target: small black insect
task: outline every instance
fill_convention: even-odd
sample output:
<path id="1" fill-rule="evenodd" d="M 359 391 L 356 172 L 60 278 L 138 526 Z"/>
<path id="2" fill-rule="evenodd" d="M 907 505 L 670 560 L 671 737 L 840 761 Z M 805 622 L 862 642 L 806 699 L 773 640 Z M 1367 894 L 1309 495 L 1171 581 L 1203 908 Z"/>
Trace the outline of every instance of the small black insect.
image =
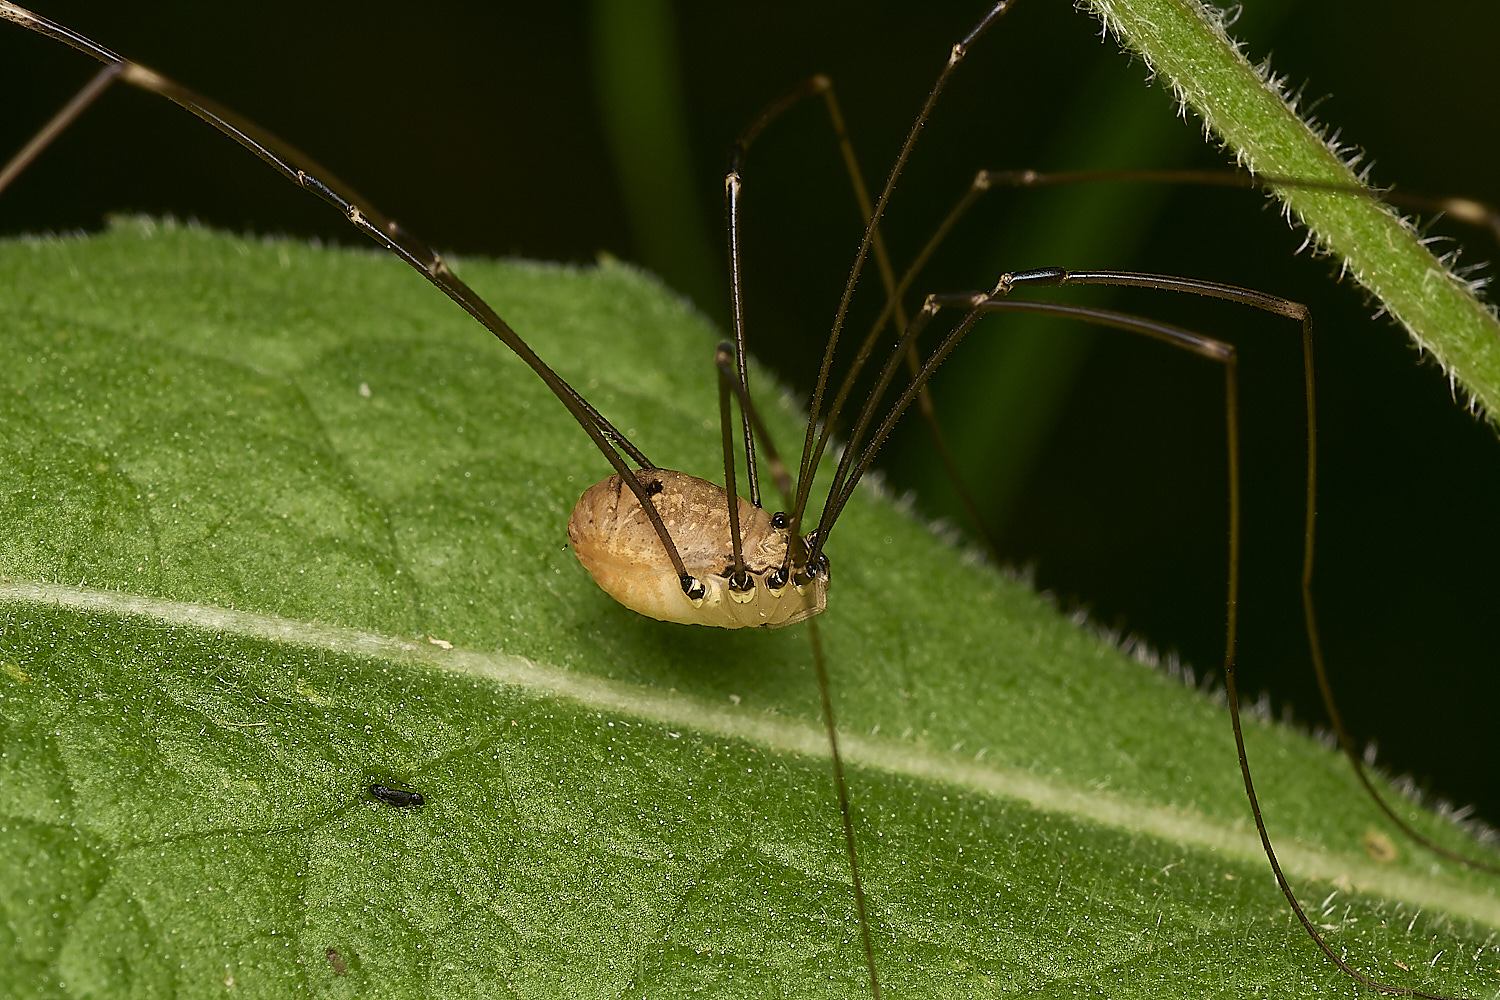
<path id="1" fill-rule="evenodd" d="M 424 806 L 425 798 L 421 793 L 407 789 L 393 788 L 383 784 L 375 783 L 368 786 L 369 793 L 377 800 L 393 807 L 402 808 Z"/>

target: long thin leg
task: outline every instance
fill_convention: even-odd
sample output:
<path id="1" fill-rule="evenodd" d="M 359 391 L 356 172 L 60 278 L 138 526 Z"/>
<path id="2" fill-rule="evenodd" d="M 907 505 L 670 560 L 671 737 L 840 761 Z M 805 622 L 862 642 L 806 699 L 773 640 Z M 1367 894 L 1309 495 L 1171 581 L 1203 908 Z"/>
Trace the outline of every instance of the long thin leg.
<path id="1" fill-rule="evenodd" d="M 731 431 L 732 422 L 730 401 L 731 393 L 728 375 L 721 367 L 718 372 L 721 435 L 725 475 L 725 486 L 732 553 L 732 569 L 728 577 L 728 586 L 731 591 L 745 591 L 754 586 L 745 569 L 742 547 L 742 535 L 740 526 L 738 496 L 736 491 L 734 450 Z M 750 479 L 755 479 L 753 466 L 749 471 Z M 722 354 L 722 346 L 717 353 Z"/>
<path id="2" fill-rule="evenodd" d="M 4 191 L 19 175 L 101 95 L 120 73 L 122 67 L 118 64 L 110 64 L 102 67 L 91 80 L 50 119 L 0 171 L 0 192 Z"/>
<path id="3" fill-rule="evenodd" d="M 1013 0 L 1000 0 L 962 40 L 953 46 L 951 53 L 906 137 L 876 201 L 844 287 L 825 348 L 824 357 L 812 398 L 798 477 L 798 497 L 792 513 L 794 527 L 799 525 L 812 485 L 812 472 L 816 467 L 817 457 L 814 453 L 815 432 L 821 421 L 823 403 L 831 364 L 855 288 L 896 183 L 904 169 L 915 143 L 954 70 L 963 59 L 968 49 L 991 25 L 1008 11 Z"/>
<path id="4" fill-rule="evenodd" d="M 1110 180 L 1171 181 L 1241 187 L 1302 186 L 1334 188 L 1365 197 L 1386 198 L 1397 204 L 1444 210 L 1464 222 L 1492 225 L 1500 237 L 1500 213 L 1469 199 L 1436 199 L 1408 195 L 1397 198 L 1374 190 L 1231 172 L 1146 170 L 1040 175 L 1030 171 L 1001 172 L 981 171 L 962 198 L 949 213 L 897 284 L 897 295 L 903 294 L 945 237 L 979 197 L 998 183 L 1026 186 Z M 1463 855 L 1434 843 L 1406 823 L 1377 791 L 1337 707 L 1322 651 L 1311 588 L 1316 504 L 1315 437 L 1316 422 L 1310 337 L 1304 337 L 1308 415 L 1308 489 L 1302 596 L 1309 646 L 1322 700 L 1340 746 L 1368 794 L 1397 828 L 1419 845 L 1449 860 L 1484 871 L 1500 874 L 1500 865 Z M 1241 289 L 1230 292 L 1229 286 L 1144 275 L 1126 276 L 1112 272 L 1071 272 L 1061 283 L 1135 286 L 1187 292 L 1234 301 L 1296 319 L 1302 315 L 1275 303 L 1286 301 Z M 893 309 L 890 300 L 871 330 L 857 364 L 862 364 L 876 333 Z M 836 415 L 845 400 L 841 393 L 829 412 Z M 819 455 L 830 430 L 825 428 L 816 451 Z"/>
<path id="5" fill-rule="evenodd" d="M 1416 843 L 1440 856 L 1472 868 L 1500 874 L 1500 865 L 1466 856 L 1436 844 L 1403 820 L 1378 792 L 1338 710 L 1321 645 L 1312 587 L 1314 567 L 1317 498 L 1316 487 L 1316 405 L 1310 320 L 1302 306 L 1253 292 L 1214 284 L 1153 275 L 1121 274 L 1110 272 L 1070 272 L 1066 284 L 1124 285 L 1190 292 L 1239 302 L 1302 321 L 1304 325 L 1303 345 L 1305 393 L 1308 431 L 1303 563 L 1301 593 L 1310 652 L 1321 696 L 1342 752 L 1346 755 L 1366 792 L 1391 822 Z"/>
<path id="6" fill-rule="evenodd" d="M 918 389 L 986 313 L 997 311 L 1020 311 L 1065 316 L 1145 334 L 1217 360 L 1224 345 L 1177 327 L 1110 311 L 1063 304 L 1009 300 L 1004 297 L 1015 287 L 1022 284 L 1059 285 L 1070 272 L 1055 268 L 1005 274 L 989 292 L 929 296 L 926 303 L 886 363 L 855 424 L 837 470 L 819 527 L 817 545 L 821 546 L 860 478 L 916 395 Z M 943 308 L 964 308 L 969 311 L 955 328 L 951 330 L 924 363 L 919 378 L 908 384 L 866 444 L 860 444 L 901 361 L 900 355 L 931 319 Z"/>
<path id="7" fill-rule="evenodd" d="M 873 1000 L 879 1000 L 881 993 L 875 963 L 874 951 L 869 925 L 866 899 L 863 887 L 854 835 L 852 816 L 844 770 L 840 753 L 830 687 L 816 618 L 808 621 L 814 656 L 824 721 L 831 752 L 836 790 L 840 809 L 862 943 L 864 950 Z"/>
<path id="8" fill-rule="evenodd" d="M 1134 169 L 1058 172 L 1046 173 L 1028 169 L 980 172 L 988 188 L 1007 187 L 1028 188 L 1115 181 L 1270 190 L 1277 188 L 1293 188 L 1346 193 L 1404 208 L 1442 213 L 1464 224 L 1489 228 L 1492 238 L 1500 243 L 1500 211 L 1479 201 L 1461 197 L 1436 197 L 1389 187 L 1380 189 L 1355 185 L 1307 180 L 1293 177 L 1259 174 L 1240 170 L 1162 169 Z"/>
<path id="9" fill-rule="evenodd" d="M 959 470 L 938 417 L 928 384 L 923 383 L 917 395 L 918 408 L 950 484 L 992 560 L 998 565 L 1002 557 L 997 542 L 990 532 L 977 503 Z M 823 90 L 826 106 L 865 225 L 869 227 L 876 216 L 830 80 Z M 872 249 L 897 336 L 908 327 L 909 322 L 884 240 L 877 225 L 873 230 Z M 915 379 L 920 369 L 920 360 L 914 342 L 909 344 L 905 359 L 910 374 Z M 856 365 L 845 380 L 850 386 L 859 369 Z M 826 77 L 814 78 L 826 81 Z"/>
<path id="10" fill-rule="evenodd" d="M 755 433 L 765 448 L 768 466 L 780 492 L 788 505 L 792 502 L 793 486 L 786 466 L 755 406 L 744 383 L 739 380 L 736 369 L 733 343 L 723 342 L 716 349 L 715 362 L 721 375 L 738 400 L 745 418 L 751 423 Z M 729 434 L 726 425 L 725 436 Z"/>
<path id="11" fill-rule="evenodd" d="M 896 180 L 933 105 L 967 46 L 1007 9 L 1010 0 L 1001 0 L 966 38 L 954 48 L 909 135 L 881 194 L 879 206 L 872 208 L 828 78 L 815 77 L 768 108 L 744 131 L 732 149 L 730 171 L 726 177 L 727 235 L 730 264 L 732 319 L 738 365 L 738 384 L 742 393 L 742 422 L 752 501 L 760 505 L 747 383 L 739 226 L 744 160 L 753 141 L 764 128 L 801 99 L 814 93 L 823 93 L 866 226 L 851 274 L 845 287 L 824 356 L 814 396 L 797 481 L 797 495 L 791 513 L 792 534 L 796 538 L 817 462 L 810 448 L 837 341 L 864 259 L 873 246 L 891 307 L 900 311 L 888 255 L 879 233 L 879 222 Z M 880 990 L 859 867 L 845 777 L 839 750 L 830 689 L 816 621 L 810 623 L 822 707 L 834 768 L 834 773 L 872 996 L 879 1000 Z M 728 431 L 727 377 L 721 360 L 721 406 L 727 479 L 732 480 L 732 460 Z M 928 417 L 945 456 L 948 452 L 934 417 Z M 740 565 L 737 530 L 734 542 L 737 573 Z M 727 501 L 733 509 L 737 502 L 731 487 Z M 924 409 L 931 415 L 931 406 L 924 393 Z M 912 350 L 913 378 L 917 372 Z"/>
<path id="12" fill-rule="evenodd" d="M 1002 298 L 1018 285 L 1107 284 L 1186 292 L 1248 305 L 1302 322 L 1305 359 L 1311 359 L 1311 319 L 1304 305 L 1249 289 L 1198 280 L 1129 272 L 1067 272 L 1058 268 L 1004 275 L 990 293 L 931 296 L 882 370 L 882 381 L 866 405 L 836 476 L 813 547 L 816 555 L 837 516 L 874 455 L 916 395 L 918 381 L 925 381 L 986 313 L 998 311 L 1030 312 L 1069 317 L 1150 337 L 1224 365 L 1226 380 L 1226 418 L 1230 498 L 1229 573 L 1226 619 L 1225 679 L 1241 774 L 1262 846 L 1285 900 L 1312 940 L 1339 969 L 1358 982 L 1386 994 L 1445 1000 L 1450 998 L 1377 982 L 1356 971 L 1336 953 L 1307 916 L 1280 867 L 1258 803 L 1243 738 L 1236 675 L 1240 533 L 1239 460 L 1236 355 L 1231 345 L 1167 324 L 1102 309 L 1045 302 L 1020 301 Z M 943 308 L 965 308 L 966 314 L 923 365 L 919 378 L 909 384 L 856 459 L 849 457 L 907 344 Z M 1315 459 L 1315 423 L 1309 423 L 1309 457 Z"/>
<path id="13" fill-rule="evenodd" d="M 1316 515 L 1314 469 L 1310 438 L 1309 467 L 1305 529 L 1304 560 L 1301 585 L 1305 622 L 1313 664 L 1321 696 L 1341 750 L 1349 761 L 1366 792 L 1391 822 L 1414 842 L 1440 856 L 1472 868 L 1500 875 L 1500 865 L 1463 855 L 1437 844 L 1417 831 L 1398 814 L 1378 791 L 1337 707 L 1321 645 L 1312 590 L 1314 563 L 1314 538 Z M 1311 420 L 1312 383 L 1309 375 L 1308 394 Z"/>
<path id="14" fill-rule="evenodd" d="M 725 178 L 726 206 L 726 232 L 729 261 L 731 305 L 731 322 L 739 381 L 748 391 L 748 373 L 741 264 L 743 259 L 740 238 L 741 203 L 744 181 L 744 170 L 749 151 L 761 132 L 802 100 L 818 91 L 820 77 L 814 77 L 783 95 L 759 113 L 741 133 L 730 148 L 730 166 Z M 742 412 L 742 428 L 747 465 L 750 470 L 750 500 L 757 506 L 761 506 L 756 470 L 754 437 L 748 415 Z"/>
<path id="15" fill-rule="evenodd" d="M 5 0 L 0 0 L 0 17 L 66 44 L 106 65 L 122 81 L 175 102 L 256 155 L 284 177 L 318 196 L 341 212 L 355 228 L 413 268 L 489 330 L 529 366 L 565 406 L 638 499 L 676 571 L 685 594 L 694 599 L 702 597 L 706 589 L 688 573 L 649 494 L 610 442 L 615 442 L 644 469 L 653 465 L 525 343 L 523 339 L 475 292 L 450 271 L 438 253 L 376 209 L 341 180 L 294 147 L 246 119 L 147 68 L 122 57 L 82 35 Z M 40 150 L 62 130 L 52 126 L 77 105 L 63 127 L 92 100 L 91 88 L 102 89 L 109 81 L 98 75 L 26 148 Z M 31 161 L 17 158 L 15 174 Z"/>
<path id="16" fill-rule="evenodd" d="M 1443 212 L 1462 223 L 1488 227 L 1500 242 L 1500 211 L 1467 198 L 1436 198 L 1423 195 L 1236 171 L 1134 169 L 1043 174 L 1032 170 L 980 171 L 899 279 L 866 338 L 851 372 L 855 372 L 865 363 L 880 330 L 900 304 L 899 300 L 955 226 L 984 194 L 998 187 L 1038 187 L 1113 181 L 1186 184 L 1268 190 L 1277 187 L 1299 187 L 1330 190 L 1383 201 L 1401 207 Z M 1311 341 L 1304 338 L 1309 433 L 1307 524 L 1305 529 L 1303 603 L 1311 656 L 1325 708 L 1340 745 L 1360 781 L 1382 812 L 1415 843 L 1447 859 L 1481 870 L 1500 874 L 1500 865 L 1462 855 L 1437 844 L 1415 830 L 1397 814 L 1377 791 L 1337 706 L 1323 656 L 1311 590 L 1315 518 L 1315 396 L 1313 391 Z M 1162 276 L 1138 276 L 1128 281 L 1104 272 L 1094 275 L 1074 271 L 1065 282 L 1076 284 L 1130 285 L 1180 291 L 1232 300 L 1293 318 L 1300 318 L 1259 293 L 1224 295 L 1224 287 L 1206 283 L 1167 282 Z M 830 408 L 829 426 L 825 426 L 814 453 L 820 455 L 853 380 L 849 377 Z M 946 454 L 942 437 L 934 437 L 951 481 L 960 482 L 956 466 Z M 993 554 L 996 547 L 967 500 L 970 515 Z M 920 407 L 926 394 L 925 383 L 917 399 Z M 969 494 L 959 489 L 961 501 Z"/>
<path id="17" fill-rule="evenodd" d="M 1037 187 L 1109 181 L 1127 181 L 1270 189 L 1281 187 L 1337 191 L 1364 198 L 1386 201 L 1393 205 L 1447 213 L 1451 217 L 1466 224 L 1488 226 L 1500 242 L 1500 211 L 1467 198 L 1442 198 L 1287 177 L 1255 175 L 1241 171 L 1164 170 L 1144 169 L 1043 174 L 1033 170 L 979 171 L 965 193 L 955 203 L 894 286 L 868 334 L 828 412 L 828 416 L 813 449 L 813 465 L 821 458 L 857 373 L 868 360 L 879 333 L 900 307 L 900 300 L 954 228 L 984 194 L 1001 187 Z M 951 480 L 957 475 L 956 466 L 944 459 Z M 965 488 L 960 488 L 960 498 L 968 494 Z M 988 532 L 981 528 L 981 533 L 988 541 Z"/>
<path id="18" fill-rule="evenodd" d="M 1226 366 L 1226 420 L 1228 425 L 1230 510 L 1229 553 L 1230 569 L 1227 609 L 1225 671 L 1226 692 L 1242 778 L 1262 845 L 1279 886 L 1297 918 L 1318 947 L 1346 974 L 1361 984 L 1387 994 L 1440 1000 L 1439 996 L 1408 988 L 1392 986 L 1371 979 L 1351 968 L 1331 947 L 1312 923 L 1297 900 L 1280 866 L 1269 837 L 1254 787 L 1244 742 L 1235 669 L 1240 531 L 1239 454 L 1235 359 L 1231 355 Z"/>
<path id="19" fill-rule="evenodd" d="M 740 222 L 745 166 L 750 148 L 759 135 L 789 109 L 808 97 L 821 96 L 864 226 L 871 227 L 875 211 L 831 79 L 819 73 L 766 107 L 744 130 L 731 148 L 730 167 L 725 180 L 733 330 L 742 384 L 748 380 L 742 284 Z M 989 532 L 975 500 L 961 476 L 940 423 L 928 387 L 924 384 L 918 395 L 918 406 L 949 480 L 992 559 L 1001 560 L 997 544 Z M 877 224 L 872 228 L 871 250 L 889 305 L 885 315 L 893 324 L 897 337 L 908 323 L 889 253 Z M 840 390 L 832 411 L 836 413 L 869 353 L 876 330 L 872 332 Z M 748 421 L 743 425 L 747 464 L 754 469 L 754 445 Z M 905 357 L 913 378 L 921 365 L 913 344 Z M 759 493 L 752 484 L 751 500 L 759 506 Z M 825 355 L 825 365 L 832 363 L 831 355 Z"/>

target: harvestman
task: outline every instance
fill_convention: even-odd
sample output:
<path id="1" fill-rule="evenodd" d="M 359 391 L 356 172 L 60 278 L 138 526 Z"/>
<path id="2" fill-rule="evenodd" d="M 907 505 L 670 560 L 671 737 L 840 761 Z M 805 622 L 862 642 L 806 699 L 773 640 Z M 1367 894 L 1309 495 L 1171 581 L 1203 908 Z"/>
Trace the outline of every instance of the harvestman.
<path id="1" fill-rule="evenodd" d="M 1327 957 L 1356 981 L 1384 992 L 1423 997 L 1434 995 L 1375 982 L 1354 971 L 1323 938 L 1298 903 L 1279 866 L 1257 804 L 1242 738 L 1234 667 L 1239 533 L 1239 472 L 1235 351 L 1230 345 L 1174 326 L 1102 309 L 1008 298 L 1013 291 L 1033 286 L 1106 285 L 1191 293 L 1249 306 L 1301 324 L 1308 416 L 1308 512 L 1303 584 L 1315 663 L 1341 741 L 1373 796 L 1374 792 L 1333 705 L 1317 644 L 1310 597 L 1315 450 L 1311 323 L 1307 308 L 1280 297 L 1218 283 L 1151 274 L 1045 268 L 1004 274 L 985 292 L 931 295 L 909 320 L 900 301 L 947 231 L 983 190 L 1002 184 L 1025 186 L 1106 175 L 983 174 L 898 280 L 878 232 L 897 180 L 938 97 L 971 44 L 1014 2 L 1001 0 L 951 52 L 874 203 L 867 196 L 829 81 L 818 76 L 767 109 L 735 143 L 727 186 L 734 342 L 717 351 L 726 487 L 655 466 L 619 430 L 545 364 L 491 308 L 448 269 L 440 256 L 307 157 L 252 123 L 53 22 L 1 1 L 0 16 L 71 46 L 105 64 L 96 76 L 0 173 L 1 191 L 116 78 L 174 101 L 244 146 L 286 177 L 336 207 L 360 231 L 417 270 L 521 357 L 566 407 L 616 471 L 581 496 L 567 529 L 578 558 L 601 587 L 624 606 L 658 620 L 726 627 L 776 627 L 808 621 L 871 990 L 880 994 L 828 684 L 815 617 L 825 608 L 831 569 L 824 548 L 845 504 L 902 414 L 919 399 L 941 450 L 945 450 L 925 392 L 926 380 L 983 316 L 996 312 L 1029 312 L 1071 318 L 1156 339 L 1224 365 L 1230 485 L 1229 584 L 1225 682 L 1244 784 L 1265 853 L 1291 909 Z M 790 106 L 811 95 L 824 98 L 867 224 L 824 352 L 795 483 L 766 435 L 749 396 L 741 292 L 739 226 L 744 156 L 760 132 Z M 867 400 L 853 419 L 822 513 L 811 531 L 803 532 L 813 477 L 854 385 L 888 323 L 900 334 Z M 887 296 L 849 371 L 828 401 L 830 369 L 859 275 L 873 256 Z M 789 510 L 768 515 L 760 504 L 756 447 L 763 449 Z M 738 400 L 751 499 L 736 496 L 730 397 Z M 917 351 L 917 337 L 944 311 L 962 314 L 925 358 Z M 371 795 L 393 806 L 421 805 L 421 795 L 372 786 Z M 1221 175 L 1158 172 L 1156 178 L 1220 184 Z M 904 365 L 911 378 L 884 413 L 880 406 Z M 1289 178 L 1238 178 L 1229 184 L 1301 184 Z M 1454 201 L 1436 206 L 1466 212 L 1471 203 Z"/>

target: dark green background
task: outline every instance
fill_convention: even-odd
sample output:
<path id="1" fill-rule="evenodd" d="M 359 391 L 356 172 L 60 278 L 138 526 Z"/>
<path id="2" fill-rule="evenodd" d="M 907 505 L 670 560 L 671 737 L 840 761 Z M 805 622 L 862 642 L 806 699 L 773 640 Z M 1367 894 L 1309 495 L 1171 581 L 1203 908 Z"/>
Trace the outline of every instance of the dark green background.
<path id="1" fill-rule="evenodd" d="M 998 269 L 1036 266 L 1133 267 L 1246 284 L 1311 303 L 1318 321 L 1324 491 L 1318 589 L 1330 658 L 1356 734 L 1379 740 L 1384 763 L 1500 820 L 1500 778 L 1490 765 L 1496 689 L 1494 643 L 1500 454 L 1493 431 L 1452 405 L 1446 382 L 1349 288 L 1330 282 L 1331 263 L 1291 255 L 1300 242 L 1254 194 L 1125 190 L 996 197 L 949 246 L 922 287 L 944 291 L 991 283 Z M 598 111 L 588 5 L 428 4 L 362 4 L 354 21 L 347 5 L 56 4 L 41 10 L 239 110 L 299 145 L 435 245 L 462 252 L 590 261 L 601 250 L 640 260 Z M 1083 364 L 1061 397 L 1028 404 L 1043 447 L 993 521 L 1007 555 L 1036 565 L 1039 585 L 1208 669 L 1221 657 L 1224 512 L 1219 373 L 1189 359 L 1106 335 L 1077 348 Z M 708 281 L 647 258 L 716 319 L 727 311 L 711 275 L 720 271 L 721 178 L 727 144 L 762 104 L 815 70 L 834 76 L 869 176 L 879 178 L 948 47 L 979 16 L 979 3 L 865 4 L 683 4 L 674 17 L 695 187 L 682 197 L 705 223 L 679 239 L 702 247 Z M 1500 202 L 1494 119 L 1500 10 L 1489 0 L 1422 5 L 1338 2 L 1249 3 L 1235 32 L 1313 98 L 1332 93 L 1316 113 L 1373 154 L 1377 181 Z M 978 46 L 932 126 L 893 207 L 887 233 L 903 259 L 978 168 L 1222 164 L 1110 41 L 1100 43 L 1097 24 L 1056 0 L 1031 0 Z M 0 232 L 96 228 L 107 210 L 171 213 L 228 228 L 354 240 L 341 220 L 188 116 L 137 93 L 112 93 L 0 202 Z M 1299 719 L 1321 718 L 1303 647 L 1297 592 L 1302 448 L 1295 331 L 1259 317 L 1144 296 L 1115 303 L 1235 340 L 1242 348 L 1247 492 L 1243 683 L 1293 705 Z M 821 117 L 809 107 L 764 138 L 750 161 L 749 308 L 756 353 L 805 389 L 859 228 Z M 86 61 L 8 25 L 0 36 L 3 148 L 14 148 L 92 71 Z M 939 387 L 958 392 L 965 376 L 991 377 L 975 354 Z M 890 448 L 893 463 L 925 450 L 915 437 Z M 890 469 L 897 485 L 917 485 L 921 464 Z M 1028 377 L 1014 374 L 990 396 L 1024 391 Z M 1490 258 L 1496 248 L 1480 234 L 1469 259 Z M 949 402 L 949 421 L 962 423 L 970 405 Z M 952 513 L 929 492 L 932 513 Z M 1004 432 L 973 428 L 980 442 Z"/>

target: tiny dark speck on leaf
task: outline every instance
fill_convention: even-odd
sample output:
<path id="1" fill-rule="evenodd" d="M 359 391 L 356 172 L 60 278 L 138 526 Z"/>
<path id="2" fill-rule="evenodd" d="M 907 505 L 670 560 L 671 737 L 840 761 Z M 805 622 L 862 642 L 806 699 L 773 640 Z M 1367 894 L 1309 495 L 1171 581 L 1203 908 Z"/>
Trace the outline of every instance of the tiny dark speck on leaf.
<path id="1" fill-rule="evenodd" d="M 368 790 L 371 796 L 377 800 L 390 806 L 398 808 L 419 807 L 425 804 L 425 798 L 421 793 L 410 790 L 390 787 L 383 784 L 376 783 L 368 786 Z"/>

